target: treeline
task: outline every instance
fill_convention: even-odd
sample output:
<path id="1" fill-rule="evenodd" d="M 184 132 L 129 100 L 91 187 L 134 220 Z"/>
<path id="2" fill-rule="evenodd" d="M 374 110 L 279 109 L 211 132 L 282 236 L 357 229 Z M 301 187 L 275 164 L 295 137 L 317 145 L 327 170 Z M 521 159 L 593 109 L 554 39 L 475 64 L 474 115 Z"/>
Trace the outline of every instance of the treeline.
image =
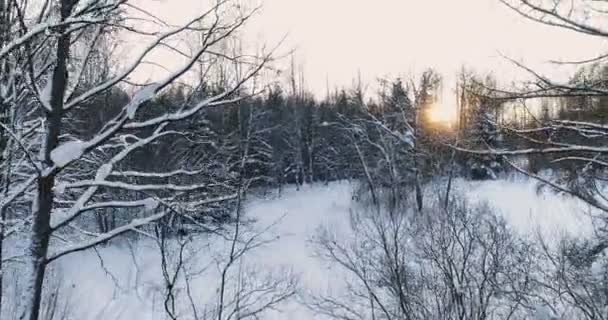
<path id="1" fill-rule="evenodd" d="M 458 174 L 480 178 L 490 178 L 495 176 L 493 172 L 480 172 L 485 165 L 488 170 L 495 165 L 482 157 L 456 154 L 450 146 L 457 143 L 462 147 L 496 142 L 500 140 L 496 122 L 501 113 L 498 109 L 501 103 L 470 92 L 471 88 L 462 86 L 458 94 L 458 103 L 467 106 L 452 123 L 442 123 L 432 118 L 431 109 L 436 107 L 440 100 L 442 82 L 441 75 L 429 69 L 416 79 L 392 79 L 379 82 L 377 93 L 365 93 L 360 83 L 348 89 L 337 89 L 320 99 L 306 91 L 279 84 L 272 85 L 261 94 L 254 96 L 240 96 L 235 92 L 236 102 L 221 108 L 207 108 L 189 122 L 187 129 L 192 138 L 187 144 L 155 148 L 156 154 L 141 154 L 142 159 L 133 159 L 134 163 L 144 163 L 151 159 L 160 166 L 184 160 L 199 164 L 198 156 L 214 154 L 229 172 L 241 170 L 258 185 L 281 186 L 285 184 L 299 184 L 347 179 L 372 179 L 380 185 L 395 184 L 407 184 L 417 179 L 422 180 L 447 173 L 450 163 L 458 166 Z M 146 105 L 144 109 L 153 114 L 159 110 L 180 108 L 189 103 L 185 97 L 193 94 L 183 87 L 174 86 Z M 204 98 L 222 90 L 210 86 L 196 94 Z M 238 164 L 244 152 L 249 154 L 242 170 Z M 95 118 L 86 115 L 90 122 Z"/>

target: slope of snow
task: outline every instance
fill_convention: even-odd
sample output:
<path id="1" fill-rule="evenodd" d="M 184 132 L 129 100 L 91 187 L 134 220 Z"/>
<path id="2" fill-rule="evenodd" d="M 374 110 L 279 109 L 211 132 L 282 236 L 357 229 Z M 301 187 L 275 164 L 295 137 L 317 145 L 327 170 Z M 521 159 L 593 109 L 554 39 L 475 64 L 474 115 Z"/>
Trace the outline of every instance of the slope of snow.
<path id="1" fill-rule="evenodd" d="M 297 190 L 288 187 L 280 197 L 260 198 L 250 201 L 246 207 L 247 216 L 255 220 L 254 227 L 259 230 L 272 226 L 266 233 L 266 238 L 276 240 L 253 252 L 244 259 L 244 266 L 255 266 L 265 274 L 278 274 L 279 270 L 290 269 L 300 278 L 300 291 L 333 289 L 342 277 L 314 255 L 315 250 L 309 242 L 320 226 L 331 226 L 332 230 L 348 232 L 352 185 L 346 182 L 335 182 L 328 185 L 305 186 Z M 125 246 L 112 246 L 99 249 L 99 256 L 103 257 L 103 266 L 96 252 L 92 251 L 70 255 L 59 261 L 64 298 L 68 300 L 73 319 L 139 319 L 154 320 L 167 318 L 163 313 L 163 289 L 158 250 L 152 240 L 140 240 L 132 250 Z M 574 234 L 584 234 L 590 231 L 589 219 L 583 214 L 587 208 L 577 201 L 545 191 L 538 193 L 536 183 L 526 180 L 511 179 L 507 180 L 476 182 L 460 180 L 455 181 L 455 189 L 462 191 L 474 202 L 488 202 L 506 217 L 507 221 L 520 232 L 529 233 L 540 229 L 543 233 L 552 234 L 567 232 Z M 206 268 L 205 275 L 192 279 L 192 290 L 197 302 L 213 303 L 216 297 L 217 273 L 217 258 L 227 254 L 226 241 L 216 238 L 200 238 L 186 253 L 191 273 Z M 292 319 L 296 320 L 313 319 L 314 315 L 309 310 L 293 299 L 282 304 L 280 310 L 264 315 L 262 319 Z M 187 302 L 182 299 L 178 303 L 183 312 L 187 312 Z"/>

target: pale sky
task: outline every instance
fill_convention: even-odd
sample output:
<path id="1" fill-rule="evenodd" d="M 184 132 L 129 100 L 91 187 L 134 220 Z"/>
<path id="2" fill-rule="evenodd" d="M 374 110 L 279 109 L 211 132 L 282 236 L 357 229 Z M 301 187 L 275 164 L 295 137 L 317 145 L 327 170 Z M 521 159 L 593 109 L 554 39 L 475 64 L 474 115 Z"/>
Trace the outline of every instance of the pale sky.
<path id="1" fill-rule="evenodd" d="M 327 78 L 331 87 L 349 86 L 359 70 L 365 83 L 373 83 L 377 77 L 405 75 L 429 67 L 437 69 L 449 82 L 463 63 L 482 72 L 493 71 L 500 79 L 509 79 L 519 74 L 513 66 L 500 56 L 499 52 L 528 64 L 548 74 L 565 76 L 564 70 L 543 62 L 552 59 L 580 59 L 595 56 L 607 47 L 604 41 L 533 23 L 525 20 L 496 0 L 264 0 L 263 11 L 247 27 L 247 36 L 250 42 L 260 41 L 272 45 L 287 34 L 287 39 L 283 46 L 284 52 L 295 47 L 297 59 L 304 69 L 307 87 L 320 95 L 325 93 Z M 151 4 L 145 6 L 150 10 L 174 22 L 184 20 L 192 16 L 203 7 L 203 0 L 142 0 Z"/>

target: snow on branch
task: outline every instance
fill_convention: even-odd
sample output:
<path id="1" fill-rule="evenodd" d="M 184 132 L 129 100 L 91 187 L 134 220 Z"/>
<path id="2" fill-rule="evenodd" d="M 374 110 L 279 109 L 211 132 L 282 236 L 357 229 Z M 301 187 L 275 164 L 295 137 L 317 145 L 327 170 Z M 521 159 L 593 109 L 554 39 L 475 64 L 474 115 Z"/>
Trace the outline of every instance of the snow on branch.
<path id="1" fill-rule="evenodd" d="M 40 23 L 30 27 L 29 28 L 26 33 L 16 38 L 4 45 L 0 50 L 0 59 L 4 58 L 9 54 L 35 37 L 45 33 L 54 28 L 63 27 L 73 25 L 89 25 L 103 22 L 105 18 L 101 17 L 99 18 L 69 18 L 59 22 L 52 23 L 50 22 Z"/>
<path id="2" fill-rule="evenodd" d="M 469 149 L 460 147 L 453 145 L 450 146 L 458 151 L 475 154 L 484 155 L 499 155 L 506 156 L 536 154 L 564 153 L 569 152 L 585 152 L 604 153 L 608 153 L 608 147 L 600 147 L 583 145 L 565 144 L 564 147 L 533 148 L 511 150 L 501 150 L 493 149 L 485 150 Z"/>
<path id="3" fill-rule="evenodd" d="M 125 201 L 114 201 L 100 202 L 89 205 L 82 208 L 81 212 L 89 211 L 98 209 L 113 208 L 125 208 L 144 207 L 146 210 L 151 211 L 158 207 L 159 202 L 153 198 L 146 198 L 141 200 Z"/>
<path id="4" fill-rule="evenodd" d="M 25 145 L 21 138 L 14 132 L 9 128 L 2 123 L 0 123 L 0 129 L 1 129 L 7 132 L 11 138 L 15 141 L 24 154 L 26 159 L 37 173 L 38 174 L 40 174 L 40 168 L 37 162 L 35 161 L 27 147 Z"/>
<path id="5" fill-rule="evenodd" d="M 226 104 L 235 103 L 243 99 L 242 97 L 232 99 L 223 101 L 219 100 L 227 96 L 231 92 L 227 91 L 212 97 L 204 100 L 200 102 L 190 109 L 169 114 L 165 114 L 161 116 L 155 118 L 140 122 L 133 122 L 129 123 L 124 126 L 125 129 L 137 129 L 157 125 L 161 123 L 168 122 L 177 121 L 185 119 L 195 114 L 205 107 L 217 105 L 222 104 Z"/>
<path id="6" fill-rule="evenodd" d="M 106 233 L 101 234 L 93 239 L 69 246 L 58 251 L 48 256 L 46 260 L 49 263 L 65 255 L 76 252 L 85 250 L 108 241 L 126 232 L 133 231 L 139 227 L 150 224 L 166 216 L 167 212 L 163 211 L 163 212 L 155 214 L 145 218 L 131 220 L 131 222 L 125 225 L 116 228 Z"/>
<path id="7" fill-rule="evenodd" d="M 151 100 L 154 98 L 161 87 L 161 85 L 156 83 L 152 83 L 147 85 L 143 88 L 139 90 L 131 100 L 125 107 L 126 113 L 128 118 L 132 120 L 135 116 L 135 114 L 139 107 L 146 102 Z"/>
<path id="8" fill-rule="evenodd" d="M 191 176 L 199 174 L 203 172 L 202 170 L 192 171 L 184 170 L 180 169 L 174 171 L 162 173 L 150 172 L 126 171 L 112 172 L 111 175 L 118 176 L 140 177 L 145 178 L 167 178 L 175 176 L 182 175 Z"/>
<path id="9" fill-rule="evenodd" d="M 237 83 L 230 89 L 224 91 L 216 95 L 203 100 L 187 110 L 183 110 L 173 113 L 168 113 L 161 116 L 144 121 L 138 122 L 133 122 L 129 123 L 124 126 L 125 129 L 132 129 L 148 127 L 162 123 L 183 120 L 196 114 L 204 108 L 225 105 L 239 102 L 247 98 L 241 96 L 229 99 L 227 99 L 230 95 L 234 94 L 240 87 L 255 76 L 270 61 L 272 52 L 263 57 L 262 61 Z"/>
<path id="10" fill-rule="evenodd" d="M 82 141 L 76 140 L 61 144 L 50 152 L 52 162 L 58 167 L 63 167 L 72 162 L 82 157 L 86 149 L 87 144 Z"/>
<path id="11" fill-rule="evenodd" d="M 128 66 L 123 72 L 112 78 L 90 89 L 79 96 L 74 98 L 66 103 L 63 109 L 68 110 L 78 105 L 102 92 L 107 90 L 125 79 L 139 67 L 146 56 L 160 45 L 163 41 L 184 31 L 189 29 L 192 25 L 203 19 L 224 2 L 217 3 L 213 8 L 195 17 L 179 27 L 161 34 L 154 39 Z M 131 117 L 140 105 L 151 98 L 157 93 L 183 74 L 189 70 L 208 47 L 204 46 L 194 55 L 180 68 L 160 82 L 150 87 L 146 87 L 144 92 L 141 93 L 135 103 L 130 105 L 131 107 L 128 113 Z M 208 37 L 213 35 L 214 39 L 210 44 L 215 44 L 225 39 L 244 24 L 251 15 L 248 15 L 241 19 L 222 34 L 213 29 L 208 31 Z"/>
<path id="12" fill-rule="evenodd" d="M 79 251 L 82 251 L 103 243 L 124 233 L 131 231 L 138 231 L 136 228 L 150 224 L 166 216 L 171 212 L 176 213 L 174 209 L 163 211 L 145 218 L 131 220 L 128 224 L 118 227 L 108 232 L 98 235 L 94 238 L 62 249 L 48 256 L 47 261 L 49 263 L 65 255 Z M 88 207 L 83 207 L 81 211 L 117 206 L 122 207 L 143 207 L 144 212 L 150 212 L 156 210 L 161 204 L 165 205 L 162 200 L 151 198 L 135 201 L 121 201 L 97 203 Z M 200 206 L 208 205 L 214 203 L 232 200 L 239 196 L 236 194 L 229 195 L 200 201 L 192 204 Z"/>
<path id="13" fill-rule="evenodd" d="M 214 185 L 205 183 L 201 184 L 183 185 L 177 185 L 169 183 L 167 184 L 131 184 L 123 182 L 113 181 L 84 180 L 65 185 L 65 188 L 78 188 L 95 186 L 102 187 L 115 188 L 133 191 L 152 191 L 165 190 L 183 192 L 190 191 L 194 191 L 211 187 Z"/>
<path id="14" fill-rule="evenodd" d="M 159 138 L 168 134 L 174 133 L 170 131 L 162 132 L 161 130 L 165 127 L 161 125 L 150 137 L 136 141 L 136 142 L 126 147 L 117 154 L 112 157 L 108 162 L 97 169 L 94 181 L 103 181 L 109 177 L 113 169 L 113 166 L 122 160 L 135 150 L 146 145 Z M 60 220 L 51 224 L 51 228 L 55 230 L 71 222 L 82 213 L 82 209 L 96 193 L 100 186 L 99 184 L 91 183 L 87 189 L 78 199 L 66 213 L 64 217 L 53 217 Z M 64 189 L 66 188 L 66 184 L 62 184 L 60 188 Z"/>
<path id="15" fill-rule="evenodd" d="M 521 168 L 512 162 L 507 160 L 505 161 L 518 172 L 523 174 L 540 182 L 550 187 L 555 190 L 559 191 L 577 198 L 594 207 L 605 212 L 608 212 L 608 205 L 601 202 L 595 197 L 582 193 L 574 189 L 559 184 L 548 179 L 544 178 L 539 175 L 529 172 Z"/>
<path id="16" fill-rule="evenodd" d="M 608 131 L 608 125 L 601 124 L 590 122 L 584 121 L 564 120 L 554 120 L 554 122 L 561 124 L 568 125 L 572 125 L 578 127 L 588 127 L 600 130 L 604 130 Z"/>
<path id="17" fill-rule="evenodd" d="M 228 201 L 237 199 L 239 195 L 238 193 L 233 193 L 235 194 L 231 194 L 219 197 L 190 202 L 187 206 L 190 210 L 197 210 L 201 208 L 199 207 L 205 206 L 216 203 Z"/>
<path id="18" fill-rule="evenodd" d="M 7 197 L 0 199 L 0 211 L 1 211 L 7 207 L 7 206 L 21 195 L 27 191 L 34 183 L 37 179 L 38 177 L 34 175 L 32 175 L 29 179 L 22 183 L 17 187 L 12 190 Z"/>

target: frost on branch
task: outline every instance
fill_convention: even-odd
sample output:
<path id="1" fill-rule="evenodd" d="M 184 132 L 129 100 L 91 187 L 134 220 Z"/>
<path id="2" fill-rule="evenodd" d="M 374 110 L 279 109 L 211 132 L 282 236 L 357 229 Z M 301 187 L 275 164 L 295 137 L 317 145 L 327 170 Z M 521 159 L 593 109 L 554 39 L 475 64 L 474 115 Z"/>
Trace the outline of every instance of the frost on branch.
<path id="1" fill-rule="evenodd" d="M 59 167 L 63 167 L 69 163 L 81 157 L 85 151 L 86 145 L 84 142 L 77 140 L 73 141 L 67 142 L 60 145 L 51 151 L 51 159 L 55 165 Z"/>

